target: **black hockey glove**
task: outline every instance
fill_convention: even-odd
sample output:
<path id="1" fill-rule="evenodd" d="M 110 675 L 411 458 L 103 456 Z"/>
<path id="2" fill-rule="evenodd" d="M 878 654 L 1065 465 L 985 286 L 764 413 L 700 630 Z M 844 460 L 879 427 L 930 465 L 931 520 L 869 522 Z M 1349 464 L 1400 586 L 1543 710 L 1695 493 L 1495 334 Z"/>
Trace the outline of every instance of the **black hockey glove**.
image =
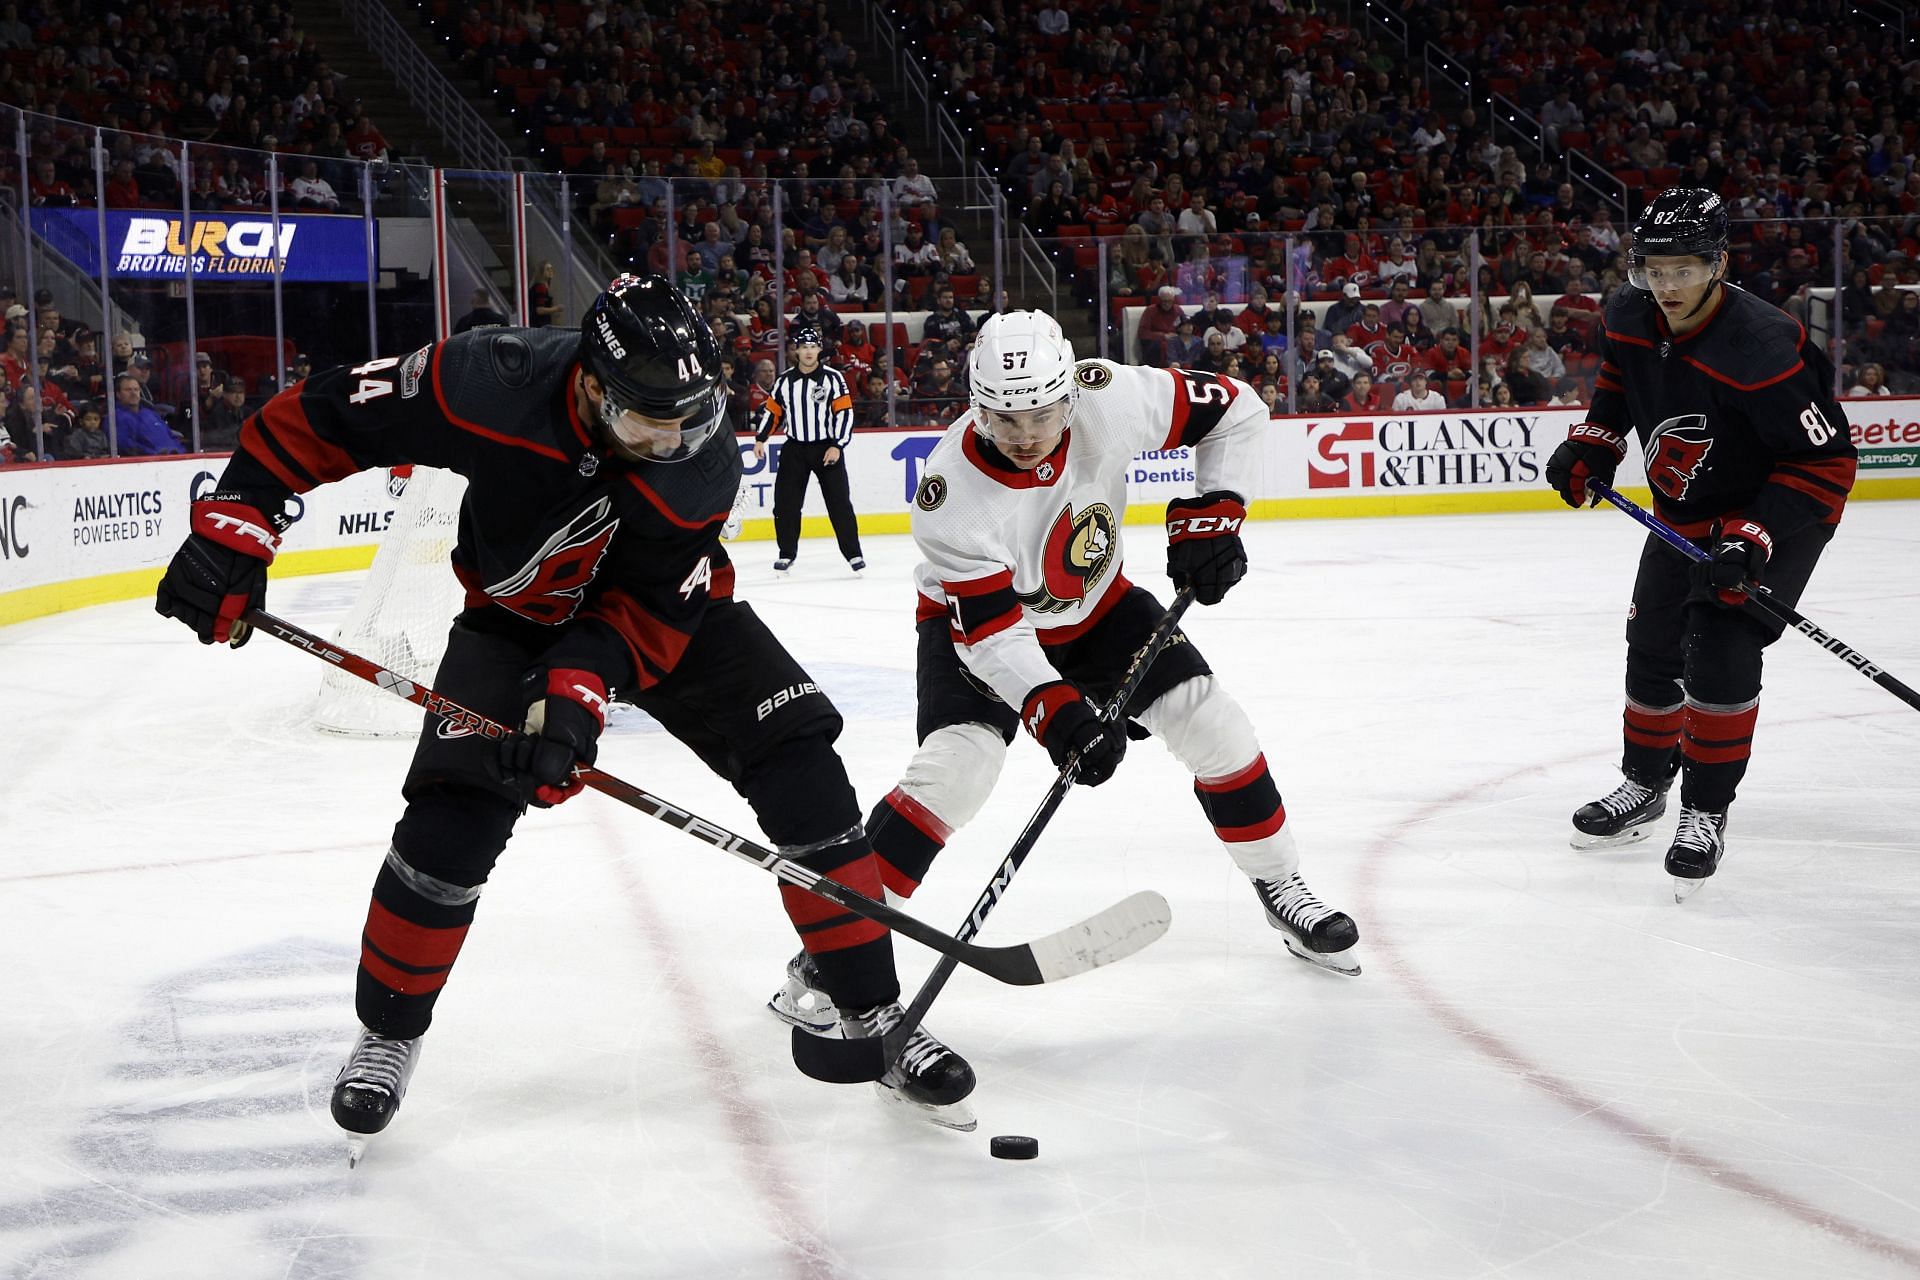
<path id="1" fill-rule="evenodd" d="M 1247 511 L 1238 496 L 1224 490 L 1196 497 L 1170 500 L 1165 514 L 1168 534 L 1168 575 L 1177 591 L 1192 585 L 1196 601 L 1205 607 L 1218 603 L 1247 573 L 1248 561 L 1240 535 Z"/>
<path id="2" fill-rule="evenodd" d="M 1550 456 L 1545 471 L 1546 480 L 1569 506 L 1577 508 L 1587 506 L 1594 499 L 1587 487 L 1588 479 L 1596 479 L 1611 486 L 1618 466 L 1625 456 L 1626 442 L 1622 437 L 1596 423 L 1584 422 L 1572 427 L 1567 439 Z"/>
<path id="3" fill-rule="evenodd" d="M 217 493 L 190 505 L 190 533 L 173 558 L 157 589 L 155 607 L 162 616 L 177 618 L 193 630 L 203 644 L 230 643 L 236 648 L 250 636 L 250 629 L 238 621 L 247 610 L 264 606 L 268 567 L 273 560 L 286 522 L 284 517 L 271 520 L 245 498 L 237 493 Z"/>
<path id="4" fill-rule="evenodd" d="M 606 686 L 597 674 L 582 669 L 540 666 L 531 668 L 521 678 L 521 689 L 527 710 L 522 731 L 501 740 L 499 760 L 504 778 L 518 789 L 527 803 L 544 808 L 562 803 L 585 788 L 574 770 L 591 766 L 597 757 L 597 739 L 605 726 Z"/>
<path id="5" fill-rule="evenodd" d="M 1064 769 L 1069 758 L 1077 751 L 1079 760 L 1076 782 L 1096 787 L 1114 775 L 1126 751 L 1127 736 L 1119 727 L 1107 723 L 1090 707 L 1079 690 L 1067 681 L 1055 681 L 1037 687 L 1029 694 L 1023 706 L 1022 719 L 1029 732 L 1047 750 L 1056 767 Z"/>
<path id="6" fill-rule="evenodd" d="M 1711 559 L 1694 563 L 1695 580 L 1701 586 L 1712 591 L 1714 602 L 1723 607 L 1736 608 L 1745 601 L 1748 589 L 1760 583 L 1762 570 L 1770 557 L 1773 543 L 1772 537 L 1762 525 L 1750 520 L 1740 519 L 1716 528 L 1711 537 Z"/>

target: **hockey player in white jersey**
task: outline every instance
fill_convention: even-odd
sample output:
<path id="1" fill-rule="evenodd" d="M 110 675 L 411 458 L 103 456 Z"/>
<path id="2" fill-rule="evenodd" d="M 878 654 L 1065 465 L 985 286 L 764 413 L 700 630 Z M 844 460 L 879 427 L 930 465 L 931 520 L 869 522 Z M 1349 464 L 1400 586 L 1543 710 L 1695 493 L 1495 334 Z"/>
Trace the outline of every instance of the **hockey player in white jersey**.
<path id="1" fill-rule="evenodd" d="M 896 788 L 876 806 L 867 824 L 890 892 L 909 897 L 951 835 L 976 815 L 994 786 L 1011 738 L 1023 725 L 1060 765 L 1077 749 L 1080 783 L 1096 786 L 1113 776 L 1128 738 L 1096 713 L 1166 610 L 1126 575 L 1121 543 L 1128 467 L 1140 451 L 1193 446 L 1199 495 L 1168 503 L 1168 572 L 1176 589 L 1193 586 L 1198 604 L 1214 605 L 1245 575 L 1247 564 L 1239 533 L 1270 415 L 1250 385 L 1211 373 L 1076 360 L 1056 321 L 1037 311 L 989 316 L 970 358 L 972 408 L 947 430 L 926 461 L 911 520 L 918 551 L 917 751 Z M 1249 718 L 1184 634 L 1177 632 L 1149 670 L 1130 707 L 1130 728 L 1159 738 L 1192 773 L 1200 807 L 1292 954 L 1338 973 L 1357 974 L 1355 923 L 1317 899 L 1300 876 L 1294 835 Z M 803 955 L 769 1006 L 788 1022 L 826 1032 L 833 1024 L 832 1003 L 812 992 Z"/>

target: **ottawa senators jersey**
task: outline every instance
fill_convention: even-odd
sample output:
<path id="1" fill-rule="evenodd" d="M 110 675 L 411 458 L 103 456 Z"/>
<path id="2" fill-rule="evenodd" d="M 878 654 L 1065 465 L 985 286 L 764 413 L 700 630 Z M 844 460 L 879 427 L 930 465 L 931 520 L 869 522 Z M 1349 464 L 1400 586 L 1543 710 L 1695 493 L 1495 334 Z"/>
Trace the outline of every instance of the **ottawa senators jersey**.
<path id="1" fill-rule="evenodd" d="M 733 570 L 717 538 L 738 486 L 742 465 L 733 435 L 721 429 L 693 457 L 673 463 L 632 462 L 603 448 L 580 415 L 573 389 L 580 335 L 573 329 L 483 328 L 425 346 L 409 354 L 329 369 L 281 392 L 248 419 L 220 486 L 242 492 L 267 512 L 279 510 L 287 497 L 372 467 L 418 464 L 450 469 L 468 479 L 452 563 L 471 608 L 500 609 L 534 623 L 569 630 L 600 663 L 593 668 L 617 688 L 648 688 L 673 670 L 711 601 L 732 596 Z"/>
<path id="2" fill-rule="evenodd" d="M 1856 454 L 1847 421 L 1832 395 L 1832 365 L 1797 319 L 1730 283 L 1706 322 L 1685 336 L 1675 338 L 1650 293 L 1622 288 L 1605 310 L 1601 369 L 1588 419 L 1622 435 L 1639 433 L 1657 512 L 1687 536 L 1703 536 L 1714 520 L 1738 513 L 1765 526 L 1777 540 L 1815 523 L 1837 524 L 1854 481 Z"/>
<path id="3" fill-rule="evenodd" d="M 1259 433 L 1269 429 L 1269 413 L 1251 386 L 1236 379 L 1192 370 L 1148 368 L 1087 359 L 1075 367 L 1077 402 L 1067 430 L 1053 454 L 1030 470 L 1016 470 L 977 436 L 972 409 L 951 424 L 927 459 L 911 513 L 913 537 L 924 559 L 915 572 L 920 618 L 945 617 L 962 661 L 1008 705 L 1019 708 L 1033 687 L 1059 678 L 1041 647 L 1066 643 L 1087 632 L 1127 590 L 1122 540 L 1129 466 L 1141 451 L 1194 445 L 1198 491 L 1230 490 L 1248 498 L 1257 479 Z"/>

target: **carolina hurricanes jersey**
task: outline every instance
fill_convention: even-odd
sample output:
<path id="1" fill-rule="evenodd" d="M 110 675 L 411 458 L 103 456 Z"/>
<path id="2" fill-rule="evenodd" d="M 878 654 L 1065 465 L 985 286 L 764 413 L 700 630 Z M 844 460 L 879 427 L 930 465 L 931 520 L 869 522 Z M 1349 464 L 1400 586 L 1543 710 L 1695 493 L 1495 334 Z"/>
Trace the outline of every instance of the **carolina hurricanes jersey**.
<path id="1" fill-rule="evenodd" d="M 1036 467 L 1019 471 L 980 442 L 972 409 L 952 424 L 927 459 L 911 516 L 913 537 L 924 559 L 915 572 L 920 618 L 943 617 L 966 666 L 1010 706 L 1020 707 L 1033 687 L 1058 679 L 1041 646 L 1067 643 L 1088 631 L 1127 590 L 1122 540 L 1128 468 L 1137 453 L 1194 445 L 1198 492 L 1230 490 L 1246 499 L 1257 471 L 1259 433 L 1269 429 L 1269 412 L 1250 386 L 1239 380 L 1193 370 L 1148 368 L 1087 359 L 1076 366 L 1077 405 L 1059 447 Z"/>
<path id="2" fill-rule="evenodd" d="M 711 601 L 732 596 L 733 570 L 717 536 L 735 495 L 742 467 L 733 435 L 721 429 L 692 458 L 672 463 L 634 462 L 608 452 L 580 416 L 573 391 L 580 338 L 576 329 L 482 328 L 423 347 L 411 354 L 329 369 L 281 392 L 248 419 L 221 484 L 271 513 L 289 496 L 371 467 L 416 464 L 452 469 L 468 480 L 452 562 L 472 608 L 497 609 L 557 630 L 568 624 L 598 659 L 593 668 L 614 687 L 645 689 L 672 672 Z"/>
<path id="3" fill-rule="evenodd" d="M 1623 288 L 1605 310 L 1602 366 L 1588 418 L 1622 436 L 1639 431 L 1656 510 L 1687 536 L 1705 536 L 1714 520 L 1738 514 L 1762 524 L 1778 540 L 1814 523 L 1837 524 L 1855 478 L 1856 454 L 1847 420 L 1832 396 L 1832 365 L 1798 320 L 1735 285 L 1724 285 L 1715 310 L 1704 323 L 1684 336 L 1675 338 L 1650 293 Z"/>

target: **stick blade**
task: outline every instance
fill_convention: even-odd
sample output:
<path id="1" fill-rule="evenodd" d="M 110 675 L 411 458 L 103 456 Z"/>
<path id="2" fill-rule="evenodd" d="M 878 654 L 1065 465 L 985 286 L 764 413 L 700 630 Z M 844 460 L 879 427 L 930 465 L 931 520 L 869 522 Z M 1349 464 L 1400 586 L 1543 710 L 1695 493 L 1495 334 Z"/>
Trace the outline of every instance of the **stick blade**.
<path id="1" fill-rule="evenodd" d="M 882 1036 L 850 1040 L 817 1035 L 795 1026 L 791 1031 L 792 1058 L 797 1068 L 809 1078 L 828 1083 L 851 1084 L 877 1081 L 883 1076 L 891 1061 Z"/>
<path id="2" fill-rule="evenodd" d="M 1040 982 L 1051 982 L 1084 973 L 1129 957 L 1163 936 L 1171 925 L 1171 906 L 1159 892 L 1143 890 L 1089 919 L 1029 944 Z"/>

